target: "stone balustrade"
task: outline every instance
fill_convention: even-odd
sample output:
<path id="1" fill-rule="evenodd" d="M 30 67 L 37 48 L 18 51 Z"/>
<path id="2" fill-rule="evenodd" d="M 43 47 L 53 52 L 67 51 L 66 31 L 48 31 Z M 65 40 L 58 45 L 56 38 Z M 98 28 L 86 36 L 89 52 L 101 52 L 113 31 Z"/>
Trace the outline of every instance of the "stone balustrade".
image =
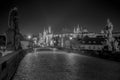
<path id="1" fill-rule="evenodd" d="M 16 71 L 17 68 L 22 58 L 24 57 L 25 51 L 21 50 L 17 51 L 2 57 L 0 57 L 0 80 L 10 80 Z"/>

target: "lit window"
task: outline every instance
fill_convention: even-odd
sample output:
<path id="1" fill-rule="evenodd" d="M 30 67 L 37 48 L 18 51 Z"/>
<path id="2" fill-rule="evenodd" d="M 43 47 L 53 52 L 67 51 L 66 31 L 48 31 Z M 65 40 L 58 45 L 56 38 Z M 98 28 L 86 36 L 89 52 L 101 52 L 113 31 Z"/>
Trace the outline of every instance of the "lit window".
<path id="1" fill-rule="evenodd" d="M 88 42 L 91 43 L 91 41 Z"/>
<path id="2" fill-rule="evenodd" d="M 94 49 L 97 47 L 93 46 L 93 50 Z"/>
<path id="3" fill-rule="evenodd" d="M 96 41 L 93 41 L 93 43 L 96 43 Z"/>
<path id="4" fill-rule="evenodd" d="M 82 41 L 82 43 L 85 43 L 85 41 Z"/>

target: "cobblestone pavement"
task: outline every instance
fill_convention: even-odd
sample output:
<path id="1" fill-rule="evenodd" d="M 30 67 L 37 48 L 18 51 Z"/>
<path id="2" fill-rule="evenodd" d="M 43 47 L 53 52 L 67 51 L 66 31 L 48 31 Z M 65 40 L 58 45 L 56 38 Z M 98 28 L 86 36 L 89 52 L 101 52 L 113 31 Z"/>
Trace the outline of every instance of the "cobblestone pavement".
<path id="1" fill-rule="evenodd" d="M 25 56 L 21 62 L 15 75 L 13 79 L 14 80 L 120 80 L 120 63 L 118 62 L 104 60 L 92 57 L 85 56 L 77 54 L 64 52 L 62 51 L 50 51 L 48 50 L 46 51 L 43 50 L 38 52 L 29 53 Z"/>

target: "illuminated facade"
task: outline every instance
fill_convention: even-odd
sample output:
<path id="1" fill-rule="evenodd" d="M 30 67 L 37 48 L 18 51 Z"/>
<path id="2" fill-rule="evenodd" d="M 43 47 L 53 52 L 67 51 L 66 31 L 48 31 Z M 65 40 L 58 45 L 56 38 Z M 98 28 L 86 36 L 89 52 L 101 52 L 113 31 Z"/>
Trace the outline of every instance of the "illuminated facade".
<path id="1" fill-rule="evenodd" d="M 38 44 L 42 46 L 42 45 L 47 46 L 52 46 L 53 45 L 53 41 L 52 40 L 53 34 L 50 26 L 49 25 L 48 29 L 44 29 L 43 33 L 39 33 L 39 42 L 38 40 L 39 43 Z"/>
<path id="2" fill-rule="evenodd" d="M 60 47 L 64 47 L 75 48 L 75 47 L 83 49 L 96 50 L 102 50 L 103 47 L 109 44 L 107 44 L 111 38 L 118 37 L 118 34 L 120 37 L 120 33 L 112 33 L 113 27 L 111 23 L 108 19 L 107 23 L 107 26 L 109 26 L 105 29 L 107 30 L 101 30 L 101 32 L 99 33 L 87 32 L 89 31 L 85 28 L 79 26 L 79 25 L 75 27 L 74 26 L 73 32 L 58 34 L 53 34 L 51 28 L 52 27 L 48 27 L 48 29 L 44 29 L 43 33 L 40 34 L 40 38 L 39 43 L 41 43 L 45 45 L 46 46 L 54 46 L 56 45 Z M 116 41 L 115 44 L 112 45 L 117 48 L 118 43 Z M 77 39 L 81 40 L 82 41 L 77 41 Z M 120 39 L 118 39 L 119 41 L 120 43 Z M 111 25 L 112 27 L 110 27 Z"/>

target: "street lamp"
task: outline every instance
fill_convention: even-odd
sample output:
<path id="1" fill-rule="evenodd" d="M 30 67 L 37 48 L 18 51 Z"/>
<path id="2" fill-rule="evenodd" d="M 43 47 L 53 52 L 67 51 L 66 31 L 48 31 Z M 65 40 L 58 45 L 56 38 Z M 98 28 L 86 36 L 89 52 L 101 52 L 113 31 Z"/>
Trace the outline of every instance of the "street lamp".
<path id="1" fill-rule="evenodd" d="M 68 38 L 71 40 L 74 38 L 70 37 Z"/>
<path id="2" fill-rule="evenodd" d="M 30 39 L 33 37 L 30 35 L 28 35 L 27 38 Z"/>

